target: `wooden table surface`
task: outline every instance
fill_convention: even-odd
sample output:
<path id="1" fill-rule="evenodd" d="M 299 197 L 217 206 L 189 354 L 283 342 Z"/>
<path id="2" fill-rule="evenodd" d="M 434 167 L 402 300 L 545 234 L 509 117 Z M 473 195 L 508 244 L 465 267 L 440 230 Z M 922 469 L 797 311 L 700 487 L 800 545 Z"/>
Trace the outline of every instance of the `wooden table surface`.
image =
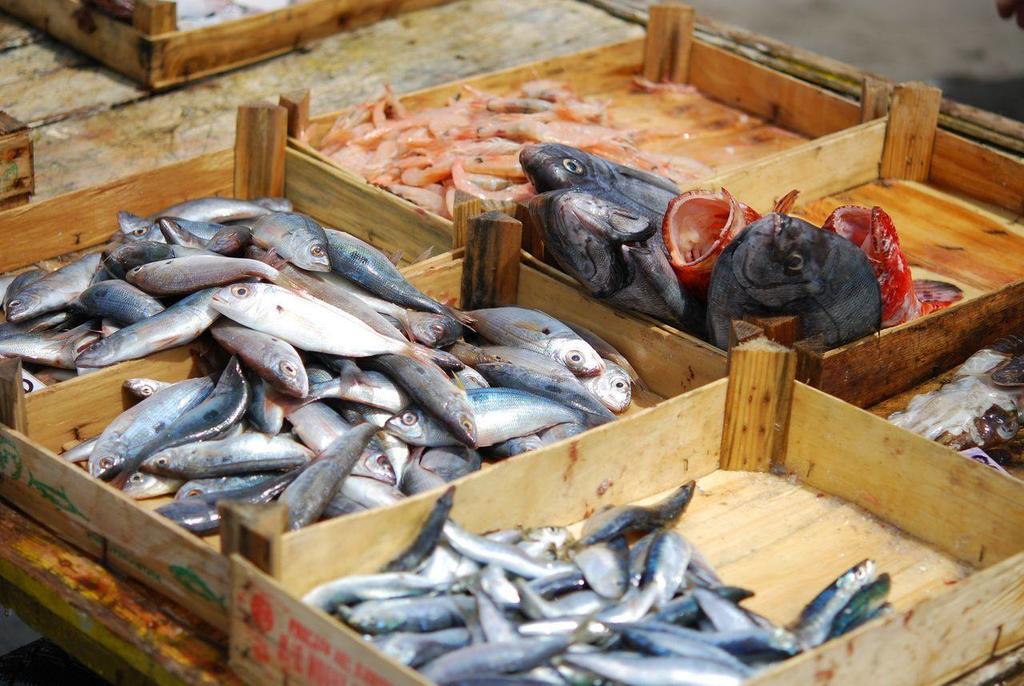
<path id="1" fill-rule="evenodd" d="M 462 0 L 446 6 L 406 15 L 351 33 L 330 37 L 297 52 L 154 96 L 116 74 L 0 13 L 0 108 L 30 125 L 35 146 L 37 200 L 229 146 L 233 140 L 235 109 L 242 101 L 275 98 L 280 92 L 311 87 L 314 115 L 375 96 L 386 82 L 401 92 L 642 35 L 642 29 L 586 4 L 569 0 Z M 117 683 L 236 684 L 226 665 L 225 636 L 141 585 L 113 574 L 100 564 L 66 545 L 10 507 L 0 504 L 0 602 L 106 679 Z M 1000 680 L 1020 662 L 1006 659 L 989 664 L 962 681 L 974 685 Z"/>

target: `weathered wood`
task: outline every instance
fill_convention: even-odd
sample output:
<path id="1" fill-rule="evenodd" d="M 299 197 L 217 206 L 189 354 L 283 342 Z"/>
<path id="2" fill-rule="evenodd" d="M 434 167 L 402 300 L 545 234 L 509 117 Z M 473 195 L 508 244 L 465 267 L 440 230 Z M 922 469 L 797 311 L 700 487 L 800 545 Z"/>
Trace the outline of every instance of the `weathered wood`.
<path id="1" fill-rule="evenodd" d="M 182 201 L 207 195 L 228 195 L 231 190 L 232 151 L 226 150 L 151 171 L 125 177 L 111 183 L 68 193 L 64 195 L 0 212 L 0 226 L 3 232 L 4 249 L 0 253 L 0 273 L 31 263 L 105 243 L 116 229 L 116 214 L 118 210 L 129 211 L 145 216 Z"/>
<path id="2" fill-rule="evenodd" d="M 869 406 L 937 374 L 962 361 L 976 350 L 980 342 L 1019 331 L 1024 320 L 1024 283 L 1018 283 L 981 297 L 957 304 L 916 321 L 883 331 L 880 336 L 871 336 L 824 353 L 818 387 L 828 393 L 839 396 L 860 407 Z"/>
<path id="3" fill-rule="evenodd" d="M 287 128 L 288 136 L 300 139 L 304 137 L 309 121 L 310 103 L 310 92 L 307 88 L 280 94 L 278 104 L 287 110 Z"/>
<path id="4" fill-rule="evenodd" d="M 469 222 L 464 264 L 462 272 L 461 306 L 466 309 L 479 309 L 513 304 L 517 300 L 519 279 L 520 253 L 522 242 L 522 224 L 517 220 L 499 211 L 492 211 L 473 217 Z"/>
<path id="5" fill-rule="evenodd" d="M 234 153 L 234 194 L 236 198 L 249 199 L 264 197 L 281 197 L 284 193 L 285 155 L 288 124 L 287 108 L 266 102 L 256 102 L 239 106 L 235 132 L 236 137 Z"/>
<path id="6" fill-rule="evenodd" d="M 692 7 L 680 4 L 660 4 L 651 7 L 644 52 L 643 76 L 650 81 L 684 83 L 688 80 L 690 56 L 693 38 L 693 29 L 695 12 Z"/>
<path id="7" fill-rule="evenodd" d="M 513 201 L 497 201 L 474 197 L 461 191 L 456 191 L 452 225 L 452 249 L 466 247 L 469 230 L 469 224 L 473 218 L 482 214 L 493 211 L 514 215 L 517 210 L 517 203 Z"/>
<path id="8" fill-rule="evenodd" d="M 994 204 L 1020 215 L 1024 215 L 1024 160 L 995 150 L 952 133 L 940 130 L 936 134 L 928 181 L 932 184 Z"/>
<path id="9" fill-rule="evenodd" d="M 281 536 L 286 531 L 288 523 L 288 512 L 283 503 L 278 502 L 263 504 L 232 501 L 222 501 L 217 504 L 221 518 L 220 534 L 221 540 L 221 553 L 227 557 L 237 553 L 267 574 L 273 577 L 279 577 L 281 568 Z"/>
<path id="10" fill-rule="evenodd" d="M 146 36 L 150 36 L 177 31 L 176 4 L 173 0 L 135 0 L 134 8 L 132 14 L 132 26 Z"/>
<path id="11" fill-rule="evenodd" d="M 34 190 L 33 147 L 28 128 L 24 124 L 0 110 L 0 210 L 26 203 Z"/>
<path id="12" fill-rule="evenodd" d="M 784 460 L 796 365 L 796 353 L 766 339 L 755 339 L 735 345 L 729 352 L 729 378 L 725 402 L 720 460 L 721 469 L 739 471 L 767 471 Z"/>
<path id="13" fill-rule="evenodd" d="M 20 358 L 0 359 L 0 423 L 22 432 L 28 432 L 28 419 L 25 395 L 22 382 L 22 367 Z"/>
<path id="14" fill-rule="evenodd" d="M 115 683 L 175 685 L 194 684 L 237 684 L 241 683 L 228 668 L 222 645 L 227 635 L 202 622 L 182 605 L 169 605 L 166 598 L 104 568 L 101 562 L 69 547 L 23 515 L 0 503 L 0 602 L 101 676 Z"/>
<path id="15" fill-rule="evenodd" d="M 734 320 L 730 327 L 728 346 L 729 351 L 733 350 L 737 345 L 756 339 L 765 337 L 765 333 L 763 329 L 757 325 L 749 321 L 743 320 Z"/>
<path id="16" fill-rule="evenodd" d="M 886 116 L 889 110 L 889 92 L 890 86 L 887 81 L 871 76 L 865 76 L 862 81 L 861 100 L 861 121 L 865 122 Z"/>
<path id="17" fill-rule="evenodd" d="M 927 179 L 929 174 L 942 90 L 920 83 L 907 83 L 895 86 L 892 94 L 885 143 L 881 160 L 880 175 L 884 178 L 892 178 L 922 181 Z"/>

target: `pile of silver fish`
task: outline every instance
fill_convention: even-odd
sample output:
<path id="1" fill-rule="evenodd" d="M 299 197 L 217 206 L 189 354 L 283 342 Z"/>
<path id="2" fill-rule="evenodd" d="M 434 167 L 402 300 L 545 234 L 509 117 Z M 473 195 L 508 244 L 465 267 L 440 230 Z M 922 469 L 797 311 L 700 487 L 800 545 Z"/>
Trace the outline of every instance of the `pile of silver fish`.
<path id="1" fill-rule="evenodd" d="M 731 320 L 754 316 L 800 315 L 804 338 L 818 338 L 828 348 L 871 334 L 881 328 L 882 298 L 870 260 L 859 247 L 845 237 L 817 227 L 801 219 L 777 212 L 752 221 L 725 247 L 710 276 L 703 290 L 687 288 L 686 274 L 677 274 L 665 242 L 663 227 L 671 203 L 682 196 L 680 188 L 668 178 L 620 164 L 560 143 L 525 146 L 519 160 L 537 193 L 529 202 L 530 214 L 544 236 L 545 250 L 592 294 L 626 310 L 643 313 L 679 327 L 722 348 L 726 347 Z"/>
<path id="2" fill-rule="evenodd" d="M 891 415 L 888 421 L 957 450 L 976 448 L 984 450 L 1000 446 L 1012 440 L 1020 430 L 1024 413 L 1024 335 L 1014 335 L 1000 339 L 976 352 L 963 363 L 950 381 L 935 391 L 915 396 L 904 410 Z"/>
<path id="3" fill-rule="evenodd" d="M 276 198 L 248 201 L 207 198 L 184 203 L 147 218 L 121 213 L 119 232 L 103 252 L 86 255 L 52 273 L 26 272 L 7 284 L 5 307 L 11 329 L 30 325 L 30 330 L 0 332 L 0 356 L 18 356 L 28 363 L 84 369 L 106 366 L 191 342 L 208 331 L 215 344 L 207 357 L 216 373 L 171 384 L 144 378 L 125 380 L 125 388 L 142 400 L 118 416 L 97 436 L 63 453 L 65 460 L 87 463 L 89 474 L 117 485 L 136 498 L 176 495 L 157 511 L 199 534 L 218 530 L 217 499 L 263 502 L 278 498 L 288 506 L 293 529 L 329 517 L 383 505 L 437 487 L 479 469 L 483 458 L 500 459 L 538 448 L 608 422 L 630 406 L 637 373 L 620 353 L 593 332 L 528 308 L 502 307 L 460 312 L 434 300 L 415 288 L 383 253 L 348 233 L 325 227 Z M 51 317 L 61 320 L 35 331 L 35 323 Z"/>
<path id="4" fill-rule="evenodd" d="M 642 686 L 677 684 L 708 686 L 737 685 L 762 668 L 822 644 L 890 611 L 890 578 L 869 559 L 856 564 L 813 598 L 788 628 L 777 625 L 739 604 L 753 592 L 724 584 L 705 557 L 672 526 L 689 504 L 696 486 L 690 481 L 655 505 L 611 507 L 585 521 L 578 541 L 564 527 L 502 530 L 480 536 L 465 530 L 449 518 L 454 488 L 438 500 L 413 543 L 379 573 L 345 577 L 317 586 L 305 596 L 304 601 L 338 617 L 389 657 L 416 669 L 437 684 L 626 684 Z"/>
<path id="5" fill-rule="evenodd" d="M 265 12 L 277 10 L 296 4 L 303 0 L 176 0 L 176 21 L 178 30 L 190 30 Z M 135 10 L 136 0 L 85 0 L 84 5 L 125 22 L 131 22 Z"/>

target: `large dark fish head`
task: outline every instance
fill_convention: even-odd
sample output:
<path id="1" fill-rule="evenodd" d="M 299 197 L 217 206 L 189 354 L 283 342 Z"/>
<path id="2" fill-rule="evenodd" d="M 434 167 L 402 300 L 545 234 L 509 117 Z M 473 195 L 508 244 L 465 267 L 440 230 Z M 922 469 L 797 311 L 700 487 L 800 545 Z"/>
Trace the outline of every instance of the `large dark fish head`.
<path id="1" fill-rule="evenodd" d="M 713 272 L 708 297 L 708 324 L 712 343 L 723 349 L 727 344 L 731 320 L 749 316 L 801 316 L 803 337 L 810 338 L 820 336 L 827 347 L 835 347 L 877 331 L 881 323 L 881 296 L 873 268 L 862 250 L 842 236 L 823 230 L 795 217 L 773 213 L 747 226 L 721 254 Z"/>
<path id="2" fill-rule="evenodd" d="M 542 229 L 546 251 L 550 252 L 561 267 L 584 285 L 597 297 L 607 297 L 621 288 L 627 282 L 629 275 L 618 246 L 628 241 L 641 240 L 651 234 L 653 229 L 647 219 L 585 192 L 563 189 L 540 194 L 530 200 L 529 209 L 535 224 Z"/>
<path id="3" fill-rule="evenodd" d="M 553 190 L 584 186 L 610 178 L 611 170 L 607 161 L 570 146 L 552 143 L 544 143 L 524 146 L 520 153 L 520 164 L 536 190 L 541 193 Z"/>

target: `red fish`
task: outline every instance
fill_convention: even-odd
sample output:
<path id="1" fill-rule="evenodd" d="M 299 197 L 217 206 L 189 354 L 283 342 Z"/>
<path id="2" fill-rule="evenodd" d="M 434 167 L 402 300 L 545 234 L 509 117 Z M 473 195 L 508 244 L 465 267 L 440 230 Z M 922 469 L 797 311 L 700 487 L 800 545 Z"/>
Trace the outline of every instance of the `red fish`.
<path id="1" fill-rule="evenodd" d="M 899 238 L 891 217 L 879 207 L 870 208 L 854 205 L 847 205 L 836 208 L 825 221 L 822 228 L 839 234 L 859 246 L 867 256 L 873 265 L 882 295 L 882 327 L 888 327 L 907 322 L 929 313 L 946 307 L 962 299 L 963 291 L 951 284 L 930 280 L 913 280 L 909 264 L 900 247 Z"/>
<path id="2" fill-rule="evenodd" d="M 718 256 L 737 234 L 749 224 L 760 218 L 760 214 L 747 205 L 737 200 L 723 187 L 720 192 L 698 189 L 685 192 L 673 199 L 668 206 L 662 225 L 662 235 L 669 254 L 670 263 L 680 283 L 691 294 L 706 299 L 713 269 Z M 787 212 L 795 201 L 797 192 L 793 191 L 780 199 L 774 211 Z"/>

